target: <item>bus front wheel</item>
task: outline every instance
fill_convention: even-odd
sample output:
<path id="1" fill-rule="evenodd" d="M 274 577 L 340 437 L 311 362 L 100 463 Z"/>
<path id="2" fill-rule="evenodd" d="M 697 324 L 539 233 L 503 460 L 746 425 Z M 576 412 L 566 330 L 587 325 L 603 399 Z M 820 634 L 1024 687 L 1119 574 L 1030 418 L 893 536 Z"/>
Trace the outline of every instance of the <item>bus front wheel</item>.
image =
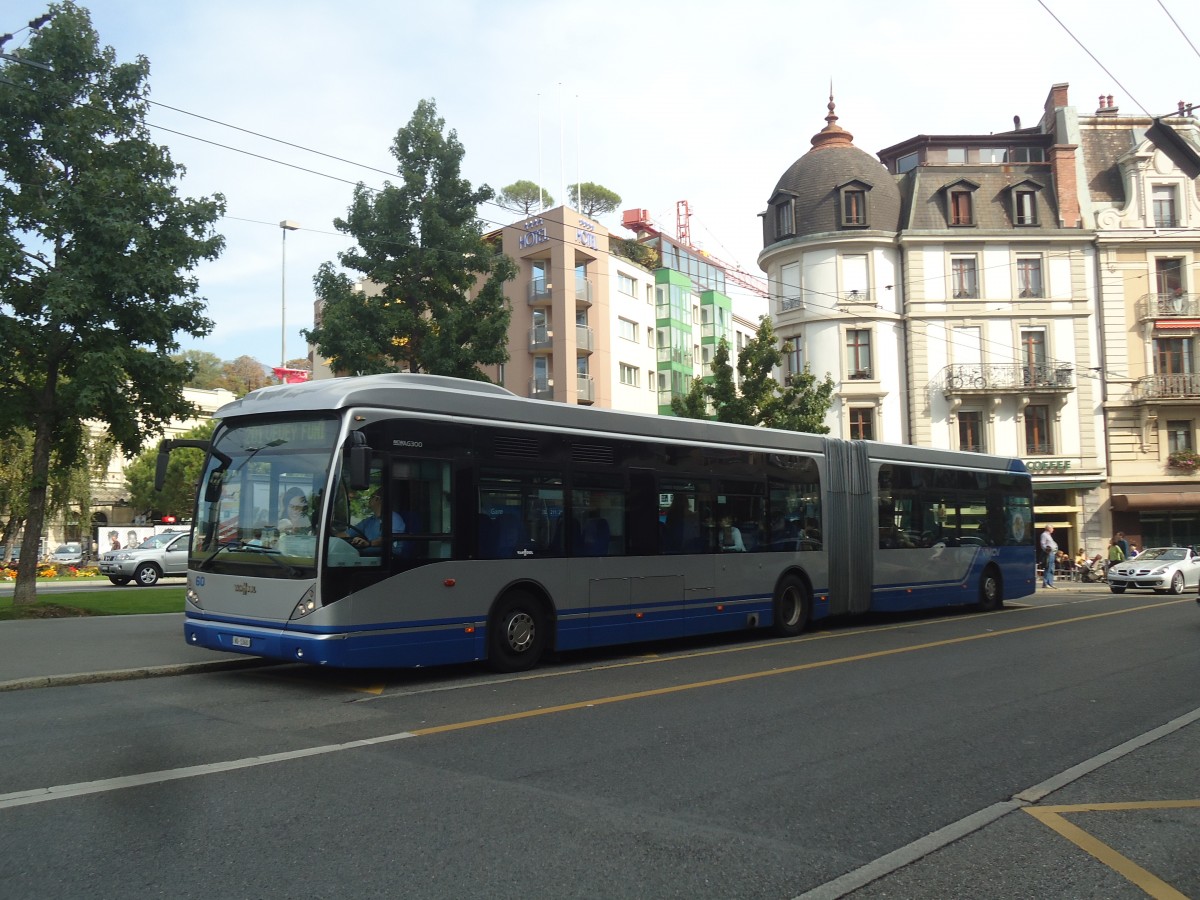
<path id="1" fill-rule="evenodd" d="M 779 583 L 774 600 L 774 618 L 773 631 L 780 636 L 790 637 L 800 634 L 808 623 L 810 612 L 810 595 L 806 585 L 798 576 L 788 576 Z"/>
<path id="2" fill-rule="evenodd" d="M 978 608 L 982 611 L 993 611 L 999 609 L 1002 605 L 1003 592 L 1001 580 L 998 570 L 990 566 L 983 571 L 979 589 Z"/>
<path id="3" fill-rule="evenodd" d="M 490 619 L 488 639 L 488 663 L 493 670 L 501 672 L 512 672 L 530 669 L 537 664 L 546 646 L 548 634 L 548 622 L 542 605 L 529 592 L 513 591 L 504 596 L 497 605 Z"/>

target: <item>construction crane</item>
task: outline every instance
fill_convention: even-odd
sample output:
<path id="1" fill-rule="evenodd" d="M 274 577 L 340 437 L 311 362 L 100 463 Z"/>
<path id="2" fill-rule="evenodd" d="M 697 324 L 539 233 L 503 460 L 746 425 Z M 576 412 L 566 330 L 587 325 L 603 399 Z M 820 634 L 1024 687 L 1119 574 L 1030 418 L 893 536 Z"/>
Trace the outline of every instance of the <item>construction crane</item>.
<path id="1" fill-rule="evenodd" d="M 756 295 L 765 298 L 771 296 L 767 282 L 742 270 L 737 266 L 721 260 L 706 250 L 696 247 L 691 243 L 690 230 L 690 206 L 688 200 L 680 200 L 676 206 L 676 234 L 673 242 L 723 269 L 727 280 Z M 638 237 L 650 236 L 665 237 L 662 228 L 651 219 L 648 210 L 642 209 L 623 210 L 622 219 L 623 226 L 637 233 Z"/>

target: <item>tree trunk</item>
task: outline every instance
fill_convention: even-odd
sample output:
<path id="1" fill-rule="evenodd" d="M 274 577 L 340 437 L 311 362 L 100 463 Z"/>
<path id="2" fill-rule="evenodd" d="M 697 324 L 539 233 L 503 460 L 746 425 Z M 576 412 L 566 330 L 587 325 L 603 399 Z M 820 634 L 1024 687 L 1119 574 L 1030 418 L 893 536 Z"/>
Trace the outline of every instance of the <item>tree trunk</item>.
<path id="1" fill-rule="evenodd" d="M 35 430 L 31 467 L 30 490 L 25 528 L 14 593 L 14 606 L 31 605 L 37 602 L 36 584 L 39 563 L 38 548 L 45 518 L 51 452 L 50 417 L 39 417 Z M 53 389 L 48 386 L 47 393 L 51 394 Z"/>

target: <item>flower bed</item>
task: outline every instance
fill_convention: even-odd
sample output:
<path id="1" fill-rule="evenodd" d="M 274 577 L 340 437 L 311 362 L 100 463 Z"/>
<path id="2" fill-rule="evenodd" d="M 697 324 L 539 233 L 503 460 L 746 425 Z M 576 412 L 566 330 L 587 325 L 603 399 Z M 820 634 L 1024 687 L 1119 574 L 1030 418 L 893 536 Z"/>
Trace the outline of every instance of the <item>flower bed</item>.
<path id="1" fill-rule="evenodd" d="M 1189 450 L 1180 450 L 1169 454 L 1167 461 L 1168 467 L 1173 469 L 1190 472 L 1195 472 L 1200 466 L 1200 456 L 1193 451 Z"/>
<path id="2" fill-rule="evenodd" d="M 43 563 L 38 565 L 37 574 L 38 579 L 97 577 L 101 575 L 97 566 L 61 566 L 50 563 Z M 17 576 L 17 568 L 13 566 L 6 566 L 0 569 L 0 579 L 14 581 Z"/>

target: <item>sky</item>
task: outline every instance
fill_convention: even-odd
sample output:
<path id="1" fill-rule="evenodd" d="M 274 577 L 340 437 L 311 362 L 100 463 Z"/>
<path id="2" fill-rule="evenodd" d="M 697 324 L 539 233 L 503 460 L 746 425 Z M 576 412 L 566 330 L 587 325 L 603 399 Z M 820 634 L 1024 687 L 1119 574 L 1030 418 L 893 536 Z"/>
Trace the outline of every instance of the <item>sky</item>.
<path id="1" fill-rule="evenodd" d="M 432 100 L 465 149 L 463 177 L 499 189 L 522 178 L 540 183 L 561 203 L 565 183 L 597 182 L 622 196 L 621 208 L 600 222 L 621 237 L 620 210 L 645 208 L 668 234 L 674 234 L 678 200 L 690 204 L 691 243 L 754 274 L 762 245 L 760 216 L 781 174 L 810 147 L 810 137 L 823 127 L 832 83 L 840 124 L 870 154 L 919 134 L 984 134 L 1037 124 L 1052 84 L 1069 83 L 1071 104 L 1087 114 L 1109 93 L 1123 112 L 1170 113 L 1180 100 L 1200 104 L 1200 6 L 1181 0 L 1017 0 L 1002 5 L 958 0 L 862 0 L 834 5 L 803 0 L 581 4 L 540 0 L 359 0 L 353 4 L 310 0 L 82 0 L 102 41 L 124 62 L 144 55 L 150 62 L 151 134 L 187 171 L 179 187 L 183 196 L 225 195 L 228 211 L 216 226 L 227 242 L 222 256 L 195 271 L 215 329 L 203 339 L 180 335 L 180 346 L 231 360 L 246 354 L 270 365 L 308 353 L 299 329 L 312 326 L 312 276 L 352 243 L 332 225 L 346 211 L 356 182 L 379 188 L 396 169 L 390 143 L 423 98 Z M 25 23 L 47 10 L 45 0 L 6 0 L 0 7 L 0 31 L 16 33 L 6 52 L 27 43 Z M 487 204 L 479 212 L 489 228 L 516 222 L 518 215 Z M 283 219 L 301 225 L 284 240 Z"/>

